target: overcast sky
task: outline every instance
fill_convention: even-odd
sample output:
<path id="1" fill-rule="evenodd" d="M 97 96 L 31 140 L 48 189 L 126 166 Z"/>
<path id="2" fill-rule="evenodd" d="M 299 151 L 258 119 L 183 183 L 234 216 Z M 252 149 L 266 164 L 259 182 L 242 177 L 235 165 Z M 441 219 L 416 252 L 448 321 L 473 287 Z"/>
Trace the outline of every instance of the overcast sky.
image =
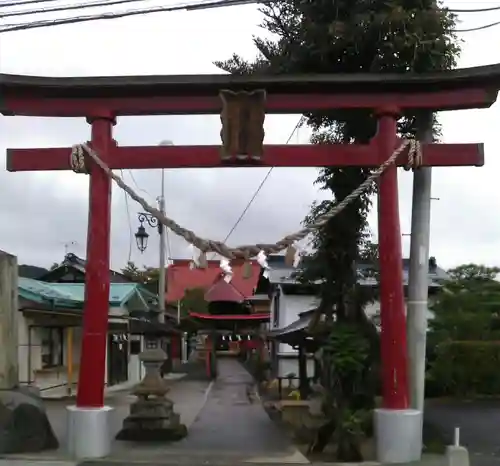
<path id="1" fill-rule="evenodd" d="M 251 59 L 255 54 L 251 39 L 254 34 L 264 34 L 258 26 L 262 17 L 253 5 L 225 9 L 168 13 L 0 34 L 0 73 L 65 76 L 215 73 L 214 60 L 227 58 L 235 52 Z M 0 117 L 0 249 L 19 255 L 19 262 L 47 266 L 62 259 L 66 250 L 85 256 L 88 198 L 88 177 L 67 172 L 11 173 L 5 171 L 5 148 L 10 147 L 46 147 L 69 146 L 89 139 L 89 128 L 83 119 Z M 431 251 L 440 265 L 447 268 L 466 262 L 473 262 L 500 265 L 500 205 L 499 188 L 500 158 L 497 136 L 500 125 L 500 107 L 497 103 L 492 109 L 441 114 L 445 142 L 485 142 L 486 166 L 482 168 L 440 168 L 433 171 L 433 196 L 440 198 L 432 203 Z M 224 239 L 265 175 L 266 169 L 216 169 L 166 171 L 167 214 L 205 238 Z M 298 229 L 310 205 L 320 195 L 312 183 L 316 176 L 316 169 L 280 169 L 274 170 L 255 202 L 230 239 L 229 244 L 270 242 Z M 219 144 L 219 120 L 217 116 L 187 116 L 183 117 L 129 117 L 119 119 L 114 135 L 120 145 L 154 145 L 167 138 L 177 144 Z M 153 229 L 148 250 L 141 256 L 130 233 L 136 231 L 138 206 L 130 202 L 128 215 L 123 192 L 113 187 L 112 266 L 121 268 L 129 257 L 140 265 L 156 265 L 158 250 Z M 465 33 L 460 67 L 483 65 L 500 62 L 500 48 L 489 45 L 500 43 L 500 26 L 483 31 Z M 160 190 L 160 171 L 125 171 L 125 179 L 153 202 Z M 298 120 L 298 115 L 266 117 L 266 143 L 284 143 Z M 411 173 L 400 172 L 400 209 L 403 234 L 409 232 L 412 182 Z M 499 13 L 461 15 L 461 28 L 473 27 L 500 19 Z M 186 243 L 170 235 L 172 256 L 188 257 L 190 253 Z M 456 8 L 492 6 L 493 2 L 463 1 L 446 2 Z M 307 142 L 308 132 L 302 128 L 290 143 Z M 409 237 L 402 237 L 403 251 L 408 255 Z M 374 209 L 370 223 L 375 232 L 377 227 Z"/>

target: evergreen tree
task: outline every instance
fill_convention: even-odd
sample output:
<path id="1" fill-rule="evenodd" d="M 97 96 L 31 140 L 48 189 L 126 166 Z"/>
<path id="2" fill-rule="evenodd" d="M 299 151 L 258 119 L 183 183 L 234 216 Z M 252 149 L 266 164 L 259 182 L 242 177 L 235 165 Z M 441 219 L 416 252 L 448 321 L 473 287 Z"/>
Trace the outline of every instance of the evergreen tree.
<path id="1" fill-rule="evenodd" d="M 121 269 L 121 273 L 129 280 L 141 284 L 152 293 L 158 293 L 159 277 L 159 269 L 154 267 L 145 266 L 141 270 L 133 261 L 129 261 L 125 268 Z"/>
<path id="2" fill-rule="evenodd" d="M 208 304 L 204 298 L 205 293 L 205 289 L 201 288 L 193 288 L 185 290 L 183 298 L 181 300 L 181 316 L 188 316 L 190 312 L 205 314 L 209 314 L 208 308 Z"/>
<path id="3" fill-rule="evenodd" d="M 273 39 L 253 38 L 259 54 L 255 61 L 249 62 L 235 55 L 229 60 L 216 63 L 220 68 L 233 74 L 330 73 L 419 73 L 453 68 L 459 49 L 454 35 L 455 17 L 438 6 L 434 0 L 302 0 L 278 0 L 262 8 L 264 16 L 263 27 L 274 35 Z M 370 207 L 370 196 L 376 191 L 374 186 L 318 231 L 313 240 L 315 251 L 306 261 L 303 280 L 321 280 L 321 311 L 330 325 L 324 338 L 323 359 L 323 384 L 327 387 L 326 413 L 330 420 L 319 433 L 313 448 L 320 451 L 335 432 L 338 444 L 338 460 L 360 460 L 359 439 L 365 413 L 373 406 L 374 392 L 373 380 L 377 346 L 375 335 L 362 309 L 369 297 L 360 295 L 355 265 L 367 248 L 371 250 L 367 233 L 367 217 Z M 368 143 L 377 130 L 371 109 L 361 110 L 333 109 L 327 112 L 307 114 L 307 121 L 313 130 L 312 143 Z M 370 173 L 370 169 L 353 167 L 333 168 L 321 169 L 317 182 L 321 188 L 331 193 L 332 199 L 314 205 L 304 223 L 310 223 L 359 186 Z M 414 134 L 416 116 L 407 114 L 401 119 L 399 127 L 402 135 Z"/>

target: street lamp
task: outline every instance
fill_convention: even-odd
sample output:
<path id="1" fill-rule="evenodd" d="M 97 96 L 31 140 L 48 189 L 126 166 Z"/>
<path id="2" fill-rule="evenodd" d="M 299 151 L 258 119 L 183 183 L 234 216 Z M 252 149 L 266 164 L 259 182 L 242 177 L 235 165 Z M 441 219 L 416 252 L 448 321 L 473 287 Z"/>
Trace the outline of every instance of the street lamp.
<path id="1" fill-rule="evenodd" d="M 147 248 L 149 236 L 144 226 L 144 221 L 153 228 L 157 226 L 160 236 L 162 233 L 162 225 L 157 218 L 152 215 L 148 213 L 141 212 L 137 214 L 140 225 L 135 235 L 137 246 L 140 252 L 143 253 Z"/>
<path id="2" fill-rule="evenodd" d="M 149 235 L 142 224 L 141 224 L 138 229 L 138 230 L 135 235 L 137 246 L 140 252 L 143 253 L 147 248 L 147 246 Z"/>
<path id="3" fill-rule="evenodd" d="M 165 351 L 167 340 L 163 338 L 165 329 L 161 328 L 165 321 L 165 298 L 166 290 L 165 267 L 165 243 L 166 229 L 156 216 L 144 212 L 139 212 L 138 217 L 140 224 L 135 235 L 137 246 L 141 253 L 145 251 L 147 247 L 149 236 L 144 225 L 146 222 L 150 227 L 158 229 L 159 239 L 158 322 L 160 324 L 157 332 L 150 332 L 145 336 L 146 344 L 138 359 L 143 363 L 146 369 L 146 374 L 134 391 L 138 399 L 130 408 L 130 415 L 124 421 L 124 427 L 117 437 L 123 440 L 132 440 L 151 439 L 151 435 L 160 436 L 157 438 L 176 440 L 186 436 L 187 432 L 186 426 L 180 423 L 179 415 L 173 411 L 174 403 L 165 396 L 169 389 L 165 386 L 162 368 L 168 357 Z M 157 198 L 159 210 L 163 216 L 165 215 L 164 178 L 164 171 L 162 168 L 161 177 L 161 195 Z M 172 145 L 172 141 L 162 141 L 159 145 Z"/>
<path id="4" fill-rule="evenodd" d="M 146 223 L 153 228 L 157 228 L 159 235 L 159 266 L 158 289 L 159 304 L 158 307 L 158 320 L 161 325 L 165 322 L 165 297 L 166 293 L 165 262 L 165 241 L 166 229 L 158 218 L 149 213 L 143 212 L 138 212 L 138 219 L 140 223 L 135 236 L 138 249 L 142 253 L 146 250 L 148 243 L 149 235 L 144 225 Z M 157 199 L 160 212 L 165 216 L 165 186 L 164 171 L 162 168 L 161 175 L 161 194 Z M 170 141 L 163 141 L 158 145 L 163 146 L 170 146 L 174 144 Z M 160 345 L 163 349 L 167 349 L 165 339 L 160 339 Z"/>

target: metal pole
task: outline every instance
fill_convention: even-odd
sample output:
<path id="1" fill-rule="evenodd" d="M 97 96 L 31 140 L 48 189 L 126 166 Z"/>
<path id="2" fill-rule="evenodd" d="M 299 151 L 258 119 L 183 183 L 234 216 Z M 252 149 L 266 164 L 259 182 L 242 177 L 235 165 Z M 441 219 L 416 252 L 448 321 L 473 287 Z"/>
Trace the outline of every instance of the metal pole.
<path id="1" fill-rule="evenodd" d="M 165 323 L 165 305 L 166 289 L 165 266 L 165 248 L 166 244 L 165 239 L 166 233 L 166 229 L 159 221 L 158 223 L 160 240 L 159 253 L 160 256 L 159 261 L 159 284 L 158 288 L 159 300 L 159 323 Z M 161 194 L 158 199 L 160 212 L 165 215 L 165 170 L 162 168 L 161 175 Z M 159 143 L 160 146 L 169 146 L 173 145 L 172 141 L 168 140 L 164 140 Z"/>
<path id="2" fill-rule="evenodd" d="M 159 252 L 159 282 L 158 286 L 159 304 L 159 323 L 165 323 L 165 300 L 166 290 L 165 267 L 165 236 L 166 228 L 160 223 L 158 223 L 160 241 Z M 159 205 L 159 209 L 162 214 L 165 214 L 165 198 L 164 194 L 165 190 L 164 173 L 164 169 L 162 169 L 161 178 L 161 195 L 158 199 Z"/>
<path id="3" fill-rule="evenodd" d="M 424 412 L 425 385 L 426 343 L 428 301 L 428 271 L 430 232 L 431 193 L 432 167 L 422 167 L 415 170 L 413 176 L 413 187 L 409 274 L 408 287 L 407 318 L 408 353 L 411 408 Z M 432 142 L 433 138 L 432 126 L 433 120 L 433 114 L 429 112 L 421 115 L 418 120 L 417 139 L 422 142 Z"/>

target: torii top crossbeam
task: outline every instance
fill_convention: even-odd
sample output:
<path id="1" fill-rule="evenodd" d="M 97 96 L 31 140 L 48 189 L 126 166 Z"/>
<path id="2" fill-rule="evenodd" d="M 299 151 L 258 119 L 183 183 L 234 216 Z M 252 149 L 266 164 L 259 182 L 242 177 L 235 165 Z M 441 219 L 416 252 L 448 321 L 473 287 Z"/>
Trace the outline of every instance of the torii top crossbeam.
<path id="1" fill-rule="evenodd" d="M 256 76 L 210 75 L 88 77 L 41 77 L 0 74 L 0 112 L 5 115 L 88 117 L 97 108 L 107 111 L 114 116 L 132 115 L 187 114 L 219 114 L 221 106 L 219 94 L 221 89 L 233 91 L 265 89 L 267 94 L 266 101 L 266 113 L 300 113 L 338 108 L 375 108 L 392 106 L 402 110 L 424 108 L 436 111 L 488 107 L 495 102 L 500 83 L 500 64 L 424 74 L 324 74 Z"/>

